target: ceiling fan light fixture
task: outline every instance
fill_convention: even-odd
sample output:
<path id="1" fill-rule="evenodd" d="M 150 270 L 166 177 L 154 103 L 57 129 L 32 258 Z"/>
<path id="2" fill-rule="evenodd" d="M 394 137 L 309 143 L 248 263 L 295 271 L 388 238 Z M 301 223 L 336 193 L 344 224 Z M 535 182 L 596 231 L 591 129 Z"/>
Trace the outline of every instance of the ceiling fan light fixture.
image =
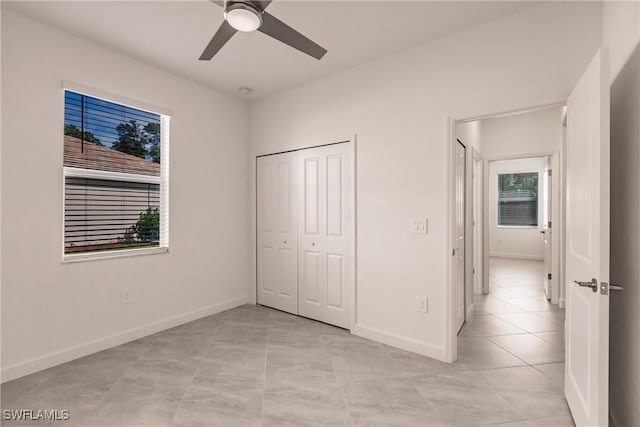
<path id="1" fill-rule="evenodd" d="M 250 4 L 242 2 L 233 3 L 229 2 L 225 7 L 224 17 L 231 27 L 242 32 L 249 32 L 256 31 L 262 24 L 262 19 L 261 12 Z"/>

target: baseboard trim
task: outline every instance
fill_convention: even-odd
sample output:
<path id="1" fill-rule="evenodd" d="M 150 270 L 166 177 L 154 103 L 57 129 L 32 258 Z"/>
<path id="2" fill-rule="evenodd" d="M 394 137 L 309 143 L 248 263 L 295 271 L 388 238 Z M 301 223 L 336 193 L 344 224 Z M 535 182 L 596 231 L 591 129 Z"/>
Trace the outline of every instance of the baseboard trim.
<path id="1" fill-rule="evenodd" d="M 443 347 L 437 347 L 421 341 L 387 332 L 360 324 L 356 324 L 351 330 L 352 334 L 378 342 L 394 347 L 442 361 L 447 362 L 446 352 Z"/>
<path id="2" fill-rule="evenodd" d="M 490 253 L 490 257 L 501 258 L 516 259 L 529 260 L 544 261 L 544 257 L 526 254 L 510 253 Z"/>
<path id="3" fill-rule="evenodd" d="M 246 304 L 248 301 L 248 297 L 242 297 L 211 305 L 135 328 L 131 329 L 61 350 L 53 352 L 2 368 L 0 375 L 2 383 L 82 357 L 141 338 L 168 329 L 233 308 Z"/>

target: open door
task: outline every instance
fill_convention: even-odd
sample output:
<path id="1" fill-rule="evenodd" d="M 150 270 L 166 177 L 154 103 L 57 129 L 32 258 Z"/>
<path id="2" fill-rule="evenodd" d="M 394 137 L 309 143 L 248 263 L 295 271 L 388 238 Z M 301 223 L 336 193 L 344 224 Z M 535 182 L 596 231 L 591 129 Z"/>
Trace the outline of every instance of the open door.
<path id="1" fill-rule="evenodd" d="M 566 293 L 567 297 L 565 355 L 565 395 L 577 426 L 606 426 L 608 422 L 608 398 L 609 268 L 609 69 L 607 51 L 603 49 L 597 53 L 567 100 L 566 227 Z"/>
<path id="2" fill-rule="evenodd" d="M 465 220 L 466 216 L 465 212 L 466 190 L 465 188 L 466 178 L 465 170 L 466 166 L 466 147 L 458 140 L 456 147 L 456 194 L 455 198 L 456 208 L 456 241 L 455 256 L 456 268 L 455 272 L 456 288 L 456 325 L 458 333 L 464 325 L 466 315 L 465 256 L 465 250 L 466 246 L 465 239 Z"/>

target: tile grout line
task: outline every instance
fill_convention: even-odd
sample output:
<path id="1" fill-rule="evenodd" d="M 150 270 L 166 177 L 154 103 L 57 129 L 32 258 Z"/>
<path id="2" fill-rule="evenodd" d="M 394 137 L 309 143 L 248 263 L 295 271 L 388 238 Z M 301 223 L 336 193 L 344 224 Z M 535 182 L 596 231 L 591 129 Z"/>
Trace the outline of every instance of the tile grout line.
<path id="1" fill-rule="evenodd" d="M 350 422 L 351 422 L 351 426 L 355 427 L 357 425 L 355 420 L 351 409 L 347 401 L 343 387 L 343 383 L 339 382 L 331 357 L 329 353 L 328 347 L 325 349 L 327 358 L 337 385 L 342 397 L 343 402 L 348 413 Z"/>
<path id="2" fill-rule="evenodd" d="M 15 405 L 17 405 L 26 397 L 37 390 L 38 389 L 45 383 L 50 380 L 55 376 L 57 375 L 61 365 L 57 365 L 47 369 L 54 369 L 55 367 L 55 372 L 51 375 L 52 376 L 41 381 L 32 387 L 30 388 L 24 393 L 16 400 Z M 19 380 L 22 378 L 19 378 L 15 380 Z M 3 407 L 2 407 L 2 409 L 7 409 Z"/>
<path id="3" fill-rule="evenodd" d="M 527 365 L 532 367 L 536 365 L 550 364 L 557 363 L 564 363 L 564 359 L 562 362 L 553 362 L 539 363 L 533 364 L 528 362 L 521 357 L 518 356 L 508 349 L 502 345 L 490 339 L 492 337 L 484 337 L 489 341 L 502 349 L 510 354 L 526 363 Z M 553 345 L 553 344 L 539 337 L 533 333 L 529 333 L 525 334 L 521 334 L 505 335 L 497 336 L 495 337 L 516 336 L 522 336 L 529 335 L 533 337 L 537 338 L 541 340 L 546 344 Z"/>
<path id="4" fill-rule="evenodd" d="M 495 345 L 515 358 L 519 360 L 525 364 L 525 366 L 529 366 L 529 365 L 526 361 L 514 354 L 510 351 L 507 349 L 503 347 L 486 337 L 481 337 L 484 339 L 488 342 L 494 345 Z M 511 366 L 514 367 L 521 367 L 521 365 L 519 366 Z M 526 335 L 524 334 L 517 334 L 520 335 Z"/>
<path id="5" fill-rule="evenodd" d="M 179 411 L 180 407 L 183 403 L 186 395 L 189 388 L 192 384 L 198 371 L 204 360 L 204 355 L 209 349 L 213 345 L 210 340 L 199 362 L 194 371 L 194 373 L 191 378 L 191 382 L 186 386 L 178 403 L 171 419 L 172 424 L 175 424 L 175 418 Z M 224 318 L 221 318 L 219 322 L 216 325 L 212 333 L 211 337 L 213 338 L 221 326 L 224 322 Z"/>
<path id="6" fill-rule="evenodd" d="M 157 338 L 154 338 L 144 350 L 140 352 L 136 359 L 132 361 L 129 365 L 108 390 L 104 393 L 102 395 L 98 401 L 93 404 L 97 407 L 89 411 L 81 417 L 82 421 L 86 419 L 97 411 L 100 404 L 102 404 L 104 399 L 111 390 L 113 390 L 115 387 L 122 379 L 125 375 L 137 361 L 141 359 L 142 355 L 153 345 Z M 139 339 L 143 339 L 147 337 L 143 337 Z M 116 346 L 112 348 L 117 348 Z M 137 340 L 133 340 L 132 342 Z"/>
<path id="7" fill-rule="evenodd" d="M 266 333 L 265 342 L 265 355 L 264 368 L 263 385 L 262 398 L 261 413 L 260 424 L 264 426 L 264 410 L 266 390 L 267 370 L 268 348 L 269 337 L 269 333 L 270 327 L 267 327 L 265 333 Z"/>

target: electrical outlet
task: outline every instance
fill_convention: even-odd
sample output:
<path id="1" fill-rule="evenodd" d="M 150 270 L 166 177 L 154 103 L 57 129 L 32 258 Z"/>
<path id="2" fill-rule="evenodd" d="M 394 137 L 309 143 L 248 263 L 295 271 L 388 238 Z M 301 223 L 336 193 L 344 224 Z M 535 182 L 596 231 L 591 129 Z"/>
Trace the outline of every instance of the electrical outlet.
<path id="1" fill-rule="evenodd" d="M 132 295 L 130 290 L 126 288 L 123 288 L 122 291 L 122 304 L 128 304 L 132 302 L 133 300 Z"/>
<path id="2" fill-rule="evenodd" d="M 428 298 L 425 296 L 418 296 L 417 299 L 417 306 L 416 308 L 418 312 L 427 313 L 428 313 Z"/>

